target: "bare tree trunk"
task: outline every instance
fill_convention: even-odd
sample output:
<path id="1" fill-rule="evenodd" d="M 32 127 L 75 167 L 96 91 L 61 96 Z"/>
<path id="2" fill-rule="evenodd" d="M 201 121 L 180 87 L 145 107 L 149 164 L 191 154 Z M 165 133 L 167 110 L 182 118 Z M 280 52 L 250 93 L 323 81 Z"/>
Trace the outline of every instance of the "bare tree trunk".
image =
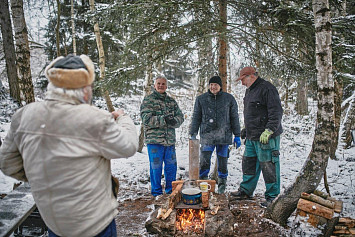
<path id="1" fill-rule="evenodd" d="M 347 148 L 351 146 L 351 143 L 353 139 L 351 133 L 352 130 L 355 130 L 355 91 L 352 96 L 347 100 L 349 102 L 345 103 L 344 110 L 343 128 L 342 138 L 343 137 L 345 141 L 345 148 Z"/>
<path id="2" fill-rule="evenodd" d="M 12 15 L 14 27 L 16 46 L 16 53 L 19 79 L 20 83 L 20 87 L 24 97 L 24 101 L 28 104 L 35 101 L 34 92 L 31 73 L 30 62 L 30 51 L 29 46 L 27 28 L 23 8 L 23 0 L 11 0 L 11 5 Z"/>
<path id="3" fill-rule="evenodd" d="M 73 53 L 74 55 L 78 54 L 76 52 L 76 41 L 75 36 L 76 32 L 75 30 L 74 15 L 74 9 L 73 0 L 71 0 L 71 15 L 72 31 L 72 35 L 73 49 Z"/>
<path id="4" fill-rule="evenodd" d="M 213 76 L 215 70 L 213 66 L 214 65 L 212 56 L 213 52 L 212 45 L 212 39 L 208 37 L 202 37 L 197 41 L 198 57 L 198 64 L 197 81 L 198 79 L 197 87 L 198 85 L 197 92 L 197 96 L 207 91 L 207 80 Z M 195 15 L 193 16 L 197 19 L 203 19 L 206 17 L 206 13 L 211 7 L 210 1 L 203 1 L 194 11 Z"/>
<path id="5" fill-rule="evenodd" d="M 332 76 L 332 66 L 331 33 L 330 12 L 328 0 L 313 0 L 312 4 L 313 6 L 316 40 L 316 62 L 318 90 L 318 106 L 317 119 L 314 140 L 312 145 L 312 149 L 302 169 L 296 178 L 294 183 L 283 192 L 266 210 L 266 216 L 274 221 L 286 226 L 287 220 L 296 208 L 297 204 L 302 192 L 312 193 L 317 187 L 322 179 L 327 166 L 330 153 L 329 141 L 332 137 L 334 128 L 334 82 Z"/>
<path id="6" fill-rule="evenodd" d="M 206 83 L 209 78 L 213 76 L 213 66 L 212 47 L 212 43 L 211 39 L 207 38 L 204 38 L 198 41 L 198 62 L 199 66 L 198 77 L 198 82 L 197 95 L 201 95 L 203 93 L 207 91 Z"/>
<path id="7" fill-rule="evenodd" d="M 334 114 L 335 120 L 334 139 L 332 143 L 331 144 L 331 151 L 330 158 L 332 159 L 336 159 L 336 151 L 339 139 L 339 135 L 341 119 L 342 110 L 341 106 L 343 94 L 343 87 L 344 87 L 342 79 L 339 77 L 335 77 L 335 95 L 334 100 L 335 106 L 335 110 Z M 347 13 L 346 12 L 346 2 L 348 1 L 344 1 L 340 4 L 342 4 L 342 9 L 339 15 L 345 17 Z M 336 13 L 337 15 L 338 17 L 338 13 Z"/>
<path id="8" fill-rule="evenodd" d="M 57 57 L 61 56 L 60 49 L 60 36 L 59 32 L 60 26 L 61 7 L 60 0 L 57 0 L 57 17 L 56 34 L 56 47 Z"/>
<path id="9" fill-rule="evenodd" d="M 305 77 L 301 77 L 296 81 L 298 82 L 297 87 L 297 92 L 296 109 L 297 113 L 301 115 L 307 115 L 308 113 L 308 107 L 307 88 L 307 82 Z M 300 60 L 303 60 L 303 53 L 301 52 L 299 52 L 300 58 Z M 300 41 L 299 44 L 302 44 Z"/>
<path id="10" fill-rule="evenodd" d="M 289 93 L 288 79 L 289 81 L 288 77 L 285 81 L 284 79 L 283 85 L 285 88 L 284 102 L 285 106 L 285 110 L 288 109 L 289 105 L 288 107 Z"/>
<path id="11" fill-rule="evenodd" d="M 334 119 L 335 123 L 334 125 L 335 127 L 333 131 L 331 146 L 330 157 L 332 159 L 336 159 L 336 153 L 335 155 L 337 148 L 339 139 L 339 135 L 341 118 L 341 111 L 342 113 L 341 106 L 343 94 L 343 86 L 342 79 L 338 78 L 336 78 L 334 82 L 335 84 L 334 103 Z"/>
<path id="12" fill-rule="evenodd" d="M 94 25 L 94 30 L 96 38 L 97 45 L 99 54 L 99 61 L 100 75 L 99 80 L 103 80 L 105 77 L 105 59 L 104 50 L 102 42 L 102 38 L 101 38 L 99 26 L 97 22 Z M 114 106 L 113 108 L 112 102 L 109 95 L 108 91 L 102 88 L 100 88 L 106 101 L 107 107 L 110 112 L 114 111 Z M 90 6 L 90 10 L 93 12 L 95 12 L 95 4 L 94 0 L 89 0 Z"/>
<path id="13" fill-rule="evenodd" d="M 227 19 L 227 1 L 225 0 L 219 0 L 219 4 L 220 24 L 221 24 L 219 32 L 219 40 L 218 38 L 219 44 L 219 66 L 218 64 L 219 70 L 219 76 L 221 77 L 222 81 L 222 89 L 225 93 L 227 90 L 227 43 L 226 39 Z"/>
<path id="14" fill-rule="evenodd" d="M 9 8 L 8 0 L 0 0 L 0 15 L 1 31 L 3 39 L 3 48 L 5 56 L 7 74 L 9 85 L 10 92 L 10 96 L 14 99 L 20 104 L 21 101 L 20 92 L 21 94 L 19 85 L 16 65 L 16 61 L 15 48 L 13 38 L 13 32 L 10 15 Z"/>
<path id="15" fill-rule="evenodd" d="M 307 91 L 307 87 L 306 78 L 302 77 L 298 79 L 297 91 L 296 110 L 298 114 L 303 115 L 307 115 L 308 113 L 308 108 Z"/>
<path id="16" fill-rule="evenodd" d="M 143 95 L 144 97 L 150 94 L 151 94 L 151 87 L 153 83 L 152 65 L 151 63 L 149 66 L 148 64 L 146 75 L 144 89 L 144 93 Z M 138 152 L 142 152 L 144 145 L 144 126 L 142 122 L 140 130 L 139 141 Z M 151 62 L 151 58 L 150 56 L 148 60 Z"/>
<path id="17" fill-rule="evenodd" d="M 233 78 L 232 73 L 232 68 L 231 57 L 230 53 L 231 54 L 229 45 L 227 45 L 227 54 L 228 58 L 227 62 L 229 70 L 228 70 L 229 72 L 227 77 L 228 79 L 227 88 L 227 92 L 230 93 L 232 92 L 232 82 Z"/>

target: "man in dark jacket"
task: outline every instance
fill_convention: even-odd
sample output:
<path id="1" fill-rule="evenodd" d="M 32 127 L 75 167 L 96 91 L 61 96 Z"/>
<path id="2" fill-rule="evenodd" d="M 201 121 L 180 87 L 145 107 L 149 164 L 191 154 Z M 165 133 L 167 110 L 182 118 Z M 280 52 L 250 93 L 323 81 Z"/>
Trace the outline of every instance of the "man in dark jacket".
<path id="1" fill-rule="evenodd" d="M 268 206 L 280 192 L 280 166 L 279 162 L 280 134 L 283 132 L 281 123 L 283 112 L 279 95 L 277 89 L 269 82 L 259 77 L 258 74 L 253 67 L 245 67 L 240 71 L 240 75 L 237 81 L 241 80 L 242 84 L 247 87 L 244 99 L 244 117 L 246 140 L 245 145 L 245 149 L 242 162 L 243 180 L 238 191 L 231 193 L 232 198 L 241 199 L 247 199 L 251 197 L 256 187 L 261 171 L 263 174 L 266 188 L 265 195 L 266 202 L 262 203 L 263 206 Z"/>
<path id="2" fill-rule="evenodd" d="M 165 189 L 165 193 L 170 194 L 172 191 L 172 181 L 176 181 L 177 165 L 175 147 L 176 138 L 175 133 L 175 129 L 179 127 L 183 123 L 184 119 L 183 115 L 176 101 L 171 97 L 167 95 L 166 91 L 168 84 L 167 79 L 163 76 L 158 76 L 155 81 L 154 86 L 154 92 L 147 96 L 145 96 L 140 109 L 142 121 L 144 127 L 145 139 L 147 146 L 150 164 L 151 193 L 154 197 L 163 194 L 161 182 L 162 171 L 164 162 Z"/>
<path id="3" fill-rule="evenodd" d="M 208 179 L 208 175 L 210 170 L 211 158 L 214 149 L 216 149 L 218 166 L 218 193 L 224 193 L 228 174 L 227 166 L 228 156 L 228 148 L 233 142 L 237 148 L 241 145 L 240 136 L 240 128 L 237 103 L 232 95 L 222 91 L 222 82 L 220 76 L 213 76 L 209 81 L 209 91 L 197 97 L 195 103 L 192 121 L 189 133 L 192 139 L 196 139 L 196 135 L 200 130 L 200 141 L 201 145 L 200 150 L 200 179 Z M 233 139 L 232 134 L 236 137 Z"/>

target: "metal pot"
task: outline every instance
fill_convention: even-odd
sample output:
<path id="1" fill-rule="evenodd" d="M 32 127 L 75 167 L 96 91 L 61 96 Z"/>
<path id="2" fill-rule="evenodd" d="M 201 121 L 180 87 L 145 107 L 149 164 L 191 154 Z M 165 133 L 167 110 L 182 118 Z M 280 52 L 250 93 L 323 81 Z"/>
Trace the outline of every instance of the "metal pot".
<path id="1" fill-rule="evenodd" d="M 202 197 L 201 190 L 198 188 L 184 188 L 186 189 L 182 189 L 182 199 L 184 204 L 189 205 L 193 205 L 200 204 L 201 202 L 201 195 Z"/>

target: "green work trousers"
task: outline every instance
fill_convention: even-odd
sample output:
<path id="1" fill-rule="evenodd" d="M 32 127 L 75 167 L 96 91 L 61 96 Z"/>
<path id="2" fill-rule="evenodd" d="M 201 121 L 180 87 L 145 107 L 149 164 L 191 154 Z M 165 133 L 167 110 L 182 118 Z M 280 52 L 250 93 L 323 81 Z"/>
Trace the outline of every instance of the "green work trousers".
<path id="1" fill-rule="evenodd" d="M 279 153 L 280 145 L 280 136 L 278 136 L 269 140 L 268 144 L 263 144 L 259 141 L 255 141 L 246 139 L 245 149 L 242 162 L 243 180 L 239 187 L 248 195 L 252 196 L 255 189 L 257 185 L 261 172 L 263 173 L 263 177 L 265 182 L 266 189 L 265 194 L 265 198 L 272 199 L 276 197 L 280 192 L 280 164 L 279 159 L 280 151 Z"/>

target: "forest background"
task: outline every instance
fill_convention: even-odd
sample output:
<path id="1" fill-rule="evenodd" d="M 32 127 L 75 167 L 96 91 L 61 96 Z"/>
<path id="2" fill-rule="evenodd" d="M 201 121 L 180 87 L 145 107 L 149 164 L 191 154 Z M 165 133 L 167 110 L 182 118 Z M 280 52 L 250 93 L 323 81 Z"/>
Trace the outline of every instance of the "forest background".
<path id="1" fill-rule="evenodd" d="M 142 96 L 150 93 L 154 75 L 163 74 L 169 79 L 169 87 L 189 92 L 175 94 L 193 101 L 196 96 L 206 91 L 208 79 L 217 74 L 223 78 L 223 90 L 233 93 L 239 99 L 240 115 L 242 110 L 242 90 L 234 84 L 241 66 L 254 66 L 262 77 L 269 80 L 278 88 L 286 115 L 306 117 L 310 115 L 309 101 L 315 101 L 317 105 L 312 148 L 293 184 L 283 193 L 290 198 L 277 199 L 269 209 L 270 218 L 283 225 L 294 210 L 300 193 L 314 191 L 326 174 L 328 159 L 340 160 L 337 150 L 340 144 L 344 150 L 352 146 L 352 132 L 355 128 L 354 121 L 355 61 L 355 1 L 326 0 L 300 1 L 226 1 L 95 1 L 43 1 L 1 0 L 1 28 L 2 34 L 1 69 L 3 99 L 9 93 L 13 101 L 12 110 L 34 101 L 42 99 L 47 82 L 43 74 L 45 65 L 58 56 L 71 54 L 88 54 L 97 66 L 97 80 L 95 84 L 96 105 L 110 111 L 123 106 L 111 98 Z M 38 66 L 36 76 L 32 79 L 33 71 L 33 65 Z M 140 136 L 140 152 L 144 149 L 143 137 Z M 136 112 L 134 119 L 140 127 L 139 116 Z"/>

